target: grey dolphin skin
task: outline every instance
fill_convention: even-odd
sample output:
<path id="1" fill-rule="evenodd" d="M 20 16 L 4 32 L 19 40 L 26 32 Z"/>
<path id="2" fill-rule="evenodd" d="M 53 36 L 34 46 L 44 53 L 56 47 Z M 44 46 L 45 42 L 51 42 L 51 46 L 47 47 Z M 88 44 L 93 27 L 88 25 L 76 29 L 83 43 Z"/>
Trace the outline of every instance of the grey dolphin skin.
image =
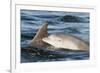
<path id="1" fill-rule="evenodd" d="M 37 32 L 35 36 L 32 40 L 30 44 L 30 46 L 34 46 L 40 48 L 47 48 L 51 46 L 52 46 L 56 49 L 61 49 L 59 48 L 74 50 L 81 50 L 88 51 L 89 49 L 89 44 L 87 43 L 83 40 L 75 36 L 67 34 L 54 34 L 48 35 L 47 29 L 48 25 L 48 24 L 46 21 L 42 26 Z"/>
<path id="2" fill-rule="evenodd" d="M 40 30 L 39 28 L 35 36 L 31 41 L 29 46 L 34 47 L 41 48 L 45 48 L 51 45 L 49 45 L 49 44 L 42 41 L 43 38 L 48 36 L 47 28 L 48 24 L 46 21 L 42 27 L 40 27 Z"/>

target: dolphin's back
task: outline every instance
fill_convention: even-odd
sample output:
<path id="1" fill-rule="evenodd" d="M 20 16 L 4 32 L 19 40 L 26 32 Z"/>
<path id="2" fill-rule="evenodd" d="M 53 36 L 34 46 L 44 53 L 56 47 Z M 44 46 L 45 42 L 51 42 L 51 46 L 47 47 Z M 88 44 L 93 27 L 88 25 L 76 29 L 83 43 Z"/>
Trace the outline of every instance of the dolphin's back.
<path id="1" fill-rule="evenodd" d="M 51 39 L 51 40 L 55 40 L 51 43 L 52 46 L 52 43 L 53 43 L 53 46 L 55 46 L 56 45 L 56 47 L 60 47 L 61 48 L 73 49 L 73 50 L 88 50 L 89 49 L 89 44 L 84 41 L 85 41 L 77 37 L 72 35 L 69 35 L 69 34 L 53 34 L 49 36 L 49 39 Z M 57 44 L 57 42 L 61 42 Z M 56 41 L 57 39 L 58 41 Z M 49 42 L 48 43 L 49 43 Z M 59 44 L 59 45 L 58 45 Z"/>
<path id="2" fill-rule="evenodd" d="M 80 50 L 88 50 L 89 48 L 89 44 L 85 41 L 81 39 L 78 37 L 71 35 L 67 35 L 67 38 L 77 45 Z"/>

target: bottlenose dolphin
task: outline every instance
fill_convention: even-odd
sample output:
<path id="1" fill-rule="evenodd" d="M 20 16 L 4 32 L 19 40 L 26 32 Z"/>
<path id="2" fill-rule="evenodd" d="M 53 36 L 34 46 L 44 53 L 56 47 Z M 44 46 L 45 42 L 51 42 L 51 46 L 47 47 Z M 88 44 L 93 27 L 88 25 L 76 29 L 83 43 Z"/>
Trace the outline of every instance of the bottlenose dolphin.
<path id="1" fill-rule="evenodd" d="M 87 43 L 83 40 L 75 36 L 67 34 L 54 34 L 48 35 L 47 29 L 48 23 L 47 22 L 43 25 L 42 26 L 37 32 L 35 36 L 32 40 L 30 44 L 30 46 L 34 46 L 38 48 L 47 48 L 52 46 L 56 49 L 61 49 L 59 48 L 74 50 L 85 50 L 85 51 L 89 50 L 89 44 Z"/>

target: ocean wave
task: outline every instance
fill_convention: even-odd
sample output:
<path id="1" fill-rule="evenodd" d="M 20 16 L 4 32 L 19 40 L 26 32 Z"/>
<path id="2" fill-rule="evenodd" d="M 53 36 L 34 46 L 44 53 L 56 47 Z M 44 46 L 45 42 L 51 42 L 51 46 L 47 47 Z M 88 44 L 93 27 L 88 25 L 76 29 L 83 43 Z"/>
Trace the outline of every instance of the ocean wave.
<path id="1" fill-rule="evenodd" d="M 74 60 L 80 60 L 89 59 L 89 53 L 83 52 L 78 52 L 70 51 L 60 50 L 60 51 L 58 50 L 54 51 L 46 50 L 46 48 L 43 49 L 43 50 L 40 48 L 36 49 L 38 48 L 33 48 L 33 53 L 29 53 L 32 52 L 32 49 L 31 51 L 27 51 L 23 50 L 26 48 L 26 50 L 28 45 L 29 45 L 30 40 L 32 40 L 36 34 L 37 31 L 42 25 L 45 21 L 48 21 L 48 32 L 49 34 L 62 33 L 70 34 L 75 35 L 78 37 L 82 38 L 81 39 L 89 41 L 89 13 L 73 12 L 63 12 L 57 11 L 59 12 L 55 11 L 47 11 L 31 10 L 21 10 L 21 35 L 20 33 L 21 39 L 21 61 L 22 63 L 31 62 L 43 62 L 48 61 L 46 62 L 51 61 L 64 61 L 71 60 L 69 61 Z M 37 54 L 40 53 L 40 55 Z"/>
<path id="2" fill-rule="evenodd" d="M 86 19 L 82 17 L 74 16 L 70 15 L 66 15 L 62 17 L 61 16 L 60 20 L 66 22 L 73 22 L 82 23 L 86 23 L 90 22 Z"/>

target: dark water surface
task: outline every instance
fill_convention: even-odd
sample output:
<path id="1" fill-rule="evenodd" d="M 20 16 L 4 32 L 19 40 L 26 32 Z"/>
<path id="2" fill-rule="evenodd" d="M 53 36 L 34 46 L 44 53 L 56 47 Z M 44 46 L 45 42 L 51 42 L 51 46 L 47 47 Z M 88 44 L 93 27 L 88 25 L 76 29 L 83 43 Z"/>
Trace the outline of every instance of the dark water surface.
<path id="1" fill-rule="evenodd" d="M 40 26 L 46 21 L 48 21 L 49 25 L 48 23 L 48 33 L 50 34 L 54 33 L 58 33 L 71 34 L 79 37 L 87 42 L 89 42 L 89 13 L 75 12 L 65 12 L 49 11 L 44 11 L 28 10 L 21 10 L 21 63 L 36 62 L 42 62 L 57 61 L 78 60 L 84 60 L 89 59 L 89 52 L 79 51 L 63 50 L 47 50 L 49 49 L 45 50 L 40 48 L 41 49 L 37 48 L 31 48 L 34 50 L 27 50 L 29 51 L 25 50 L 29 48 L 26 47 L 29 45 L 30 40 L 32 40 L 32 39 L 35 35 Z"/>

